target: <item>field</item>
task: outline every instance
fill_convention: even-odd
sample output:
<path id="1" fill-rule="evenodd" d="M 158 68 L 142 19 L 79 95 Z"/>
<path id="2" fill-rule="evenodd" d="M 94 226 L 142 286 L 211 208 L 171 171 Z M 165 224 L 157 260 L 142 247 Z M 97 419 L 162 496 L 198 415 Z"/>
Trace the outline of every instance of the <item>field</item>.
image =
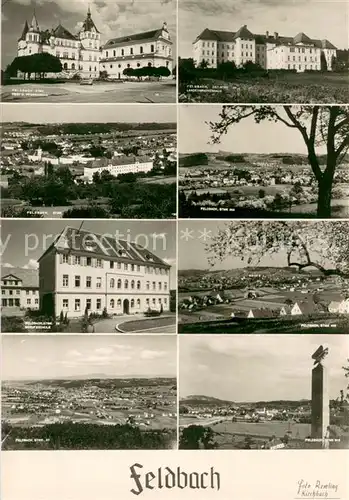
<path id="1" fill-rule="evenodd" d="M 139 178 L 138 182 L 145 184 L 162 184 L 160 185 L 169 184 L 173 184 L 177 182 L 177 178 L 175 177 L 165 176 L 167 177 L 161 176 L 156 176 L 148 178 L 144 177 L 145 178 Z"/>
<path id="2" fill-rule="evenodd" d="M 319 448 L 318 443 L 314 443 L 305 440 L 311 436 L 311 424 L 299 423 L 291 421 L 281 421 L 247 422 L 242 421 L 236 422 L 221 419 L 217 422 L 207 421 L 197 421 L 193 420 L 186 424 L 209 426 L 214 432 L 214 441 L 216 442 L 218 449 L 244 449 L 248 439 L 251 449 L 260 449 L 266 447 L 265 445 L 278 445 L 286 435 L 289 441 L 284 447 L 288 449 L 304 449 Z M 333 434 L 333 440 L 330 444 L 330 448 L 347 448 L 349 435 L 347 427 L 339 427 L 335 425 L 331 425 L 331 429 Z M 189 420 L 184 417 L 179 420 L 183 426 L 183 419 Z"/>
<path id="3" fill-rule="evenodd" d="M 349 78 L 347 74 L 330 73 L 317 73 L 292 73 L 272 76 L 268 78 L 259 77 L 255 78 L 245 76 L 230 82 L 217 80 L 201 79 L 200 86 L 207 86 L 207 91 L 196 92 L 195 86 L 187 85 L 179 97 L 179 102 L 205 102 L 228 103 L 296 103 L 303 104 L 349 103 Z M 221 92 L 213 91 L 213 87 L 221 86 Z"/>
<path id="4" fill-rule="evenodd" d="M 189 317 L 187 323 L 182 322 L 183 314 L 179 318 L 178 333 L 208 334 L 217 333 L 236 334 L 247 333 L 297 333 L 301 332 L 305 334 L 335 333 L 342 334 L 349 333 L 349 318 L 330 315 L 314 317 L 300 316 L 284 319 L 280 318 L 264 319 L 251 319 L 213 320 L 208 321 L 203 319 L 189 322 Z"/>

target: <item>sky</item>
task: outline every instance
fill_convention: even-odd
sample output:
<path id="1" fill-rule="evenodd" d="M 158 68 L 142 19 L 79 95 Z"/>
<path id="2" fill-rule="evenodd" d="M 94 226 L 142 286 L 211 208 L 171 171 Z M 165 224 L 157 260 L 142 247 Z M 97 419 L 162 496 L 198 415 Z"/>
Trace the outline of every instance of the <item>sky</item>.
<path id="1" fill-rule="evenodd" d="M 166 105 L 154 105 L 150 114 L 149 109 L 142 105 L 134 104 L 130 105 L 116 104 L 112 105 L 108 104 L 104 105 L 98 104 L 74 104 L 73 106 L 69 104 L 49 104 L 44 106 L 40 106 L 40 113 L 38 113 L 38 108 L 37 104 L 25 103 L 20 106 L 14 106 L 10 104 L 2 104 L 2 122 L 9 122 L 48 123 L 80 123 L 89 122 L 93 123 L 122 122 L 130 123 L 137 122 L 143 122 L 176 123 L 177 119 L 177 113 L 176 106 Z"/>
<path id="2" fill-rule="evenodd" d="M 34 8 L 40 29 L 52 29 L 60 23 L 73 34 L 77 33 L 86 17 L 88 5 L 90 6 L 92 18 L 97 28 L 101 33 L 102 44 L 106 42 L 111 38 L 148 31 L 161 28 L 165 20 L 168 25 L 168 29 L 173 42 L 173 53 L 176 58 L 176 0 L 92 0 L 88 2 L 84 0 L 7 0 L 2 9 L 2 66 L 3 70 L 17 55 L 17 42 L 22 32 L 25 21 L 31 22 Z"/>
<path id="3" fill-rule="evenodd" d="M 38 220 L 3 220 L 1 224 L 1 254 L 2 266 L 9 267 L 21 267 L 38 268 L 37 260 L 63 230 L 67 226 L 79 229 L 82 220 L 72 220 L 68 223 L 60 220 L 52 220 L 40 219 Z M 113 234 L 128 241 L 134 241 L 145 247 L 172 266 L 170 272 L 170 289 L 176 288 L 176 221 L 137 221 L 85 220 L 81 230 L 94 232 L 98 234 Z"/>
<path id="4" fill-rule="evenodd" d="M 176 377 L 177 356 L 176 351 L 176 341 L 175 337 L 155 336 L 54 336 L 2 336 L 2 380 L 20 380 L 32 378 L 42 379 L 49 378 L 93 376 L 98 374 L 113 377 Z"/>
<path id="5" fill-rule="evenodd" d="M 208 255 L 205 250 L 206 245 L 210 244 L 212 238 L 217 234 L 218 230 L 226 228 L 226 224 L 234 223 L 234 221 L 210 220 L 180 220 L 178 223 L 178 270 L 195 269 L 200 269 L 223 270 L 229 269 L 242 268 L 247 266 L 246 260 L 243 261 L 238 258 L 229 256 L 221 262 L 218 260 L 212 268 L 209 263 L 207 257 Z M 272 256 L 267 255 L 262 258 L 259 265 L 269 267 L 283 267 L 287 266 L 286 251 L 275 252 Z M 327 258 L 321 260 L 323 265 L 331 268 L 333 265 Z M 309 221 L 309 228 L 314 223 L 316 228 L 316 221 Z M 311 254 L 314 258 L 319 257 L 315 252 Z M 320 234 L 318 243 L 322 243 Z M 250 266 L 255 267 L 254 262 Z M 310 236 L 314 233 L 309 233 Z"/>
<path id="6" fill-rule="evenodd" d="M 348 383 L 341 366 L 348 366 L 349 353 L 347 336 L 343 335 L 251 335 L 179 336 L 179 390 L 181 398 L 191 395 L 204 395 L 236 402 L 248 402 L 287 399 L 292 400 L 311 399 L 311 372 L 313 365 L 312 355 L 320 345 L 329 346 L 329 353 L 325 360 L 329 378 L 329 394 L 331 399 L 339 397 L 341 389 L 345 389 Z"/>
<path id="7" fill-rule="evenodd" d="M 299 131 L 288 127 L 280 122 L 270 122 L 266 120 L 256 125 L 253 117 L 244 118 L 240 123 L 231 125 L 227 134 L 223 136 L 219 144 L 210 144 L 211 129 L 206 122 L 216 122 L 220 120 L 219 115 L 222 109 L 222 105 L 181 105 L 179 112 L 179 153 L 212 152 L 225 151 L 235 153 L 294 153 L 307 154 L 306 146 Z M 289 121 L 282 107 L 278 106 L 278 114 Z M 325 146 L 317 147 L 317 153 L 325 153 Z M 191 132 L 195 130 L 195 135 Z"/>
<path id="8" fill-rule="evenodd" d="M 235 32 L 245 24 L 252 33 L 263 34 L 267 31 L 271 33 L 277 32 L 282 36 L 294 36 L 300 32 L 306 33 L 310 38 L 319 39 L 327 39 L 340 49 L 348 48 L 348 2 L 343 0 L 226 0 L 179 0 L 179 56 L 183 58 L 193 57 L 192 48 L 192 43 L 205 28 L 216 30 L 231 31 Z"/>

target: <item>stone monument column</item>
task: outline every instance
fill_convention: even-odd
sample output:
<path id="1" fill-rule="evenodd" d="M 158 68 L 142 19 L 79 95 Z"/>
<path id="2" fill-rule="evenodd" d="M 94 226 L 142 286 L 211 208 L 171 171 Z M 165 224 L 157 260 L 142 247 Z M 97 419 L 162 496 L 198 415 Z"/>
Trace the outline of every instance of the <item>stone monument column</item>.
<path id="1" fill-rule="evenodd" d="M 322 448 L 329 448 L 329 437 L 330 415 L 329 393 L 328 376 L 327 368 L 323 361 L 328 352 L 328 348 L 324 349 L 322 345 L 315 352 L 312 357 L 315 361 L 312 371 L 312 389 L 311 412 L 311 437 L 319 440 Z"/>

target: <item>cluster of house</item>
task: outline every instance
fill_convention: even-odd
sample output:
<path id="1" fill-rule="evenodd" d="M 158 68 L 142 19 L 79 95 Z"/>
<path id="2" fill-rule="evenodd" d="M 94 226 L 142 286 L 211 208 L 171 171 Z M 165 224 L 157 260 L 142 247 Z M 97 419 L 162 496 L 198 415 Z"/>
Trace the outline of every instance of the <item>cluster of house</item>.
<path id="1" fill-rule="evenodd" d="M 108 149 L 110 153 L 109 157 L 93 157 L 89 151 L 91 144 L 91 136 L 84 142 L 80 142 L 78 146 L 68 140 L 55 138 L 51 139 L 62 149 L 62 153 L 59 157 L 39 147 L 31 152 L 23 151 L 19 141 L 9 140 L 3 146 L 8 154 L 1 162 L 1 166 L 4 170 L 24 166 L 32 166 L 35 175 L 43 175 L 45 162 L 55 166 L 80 166 L 84 169 L 79 177 L 84 181 L 92 182 L 93 173 L 107 171 L 114 176 L 127 173 L 146 173 L 151 171 L 154 167 L 155 162 L 160 169 L 164 169 L 167 164 L 176 162 L 176 139 L 173 133 L 150 137 L 142 136 L 135 137 L 133 141 L 118 141 L 119 143 L 124 142 L 120 147 L 116 147 L 114 139 L 104 139 L 100 144 Z M 128 155 L 122 152 L 124 144 L 132 146 L 137 142 L 138 155 Z"/>
<path id="2" fill-rule="evenodd" d="M 234 170 L 217 170 L 212 168 L 203 170 L 196 170 L 186 171 L 181 178 L 181 186 L 190 189 L 190 188 L 201 189 L 212 187 L 243 186 L 252 186 L 256 185 L 267 186 L 272 186 L 282 184 L 293 184 L 298 183 L 304 186 L 308 186 L 311 182 L 313 178 L 309 171 L 309 166 L 302 170 L 295 171 L 289 170 L 277 175 L 269 169 L 260 169 L 251 171 L 251 165 L 245 170 L 248 175 L 248 179 L 236 174 Z M 194 184 L 190 179 L 195 179 Z M 235 165 L 236 169 L 239 167 Z"/>
<path id="3" fill-rule="evenodd" d="M 181 301 L 179 305 L 180 310 L 185 310 L 194 312 L 218 304 L 231 304 L 232 308 L 230 315 L 231 318 L 248 318 L 246 319 L 279 317 L 292 316 L 306 316 L 323 314 L 327 312 L 333 314 L 349 314 L 349 294 L 337 295 L 338 300 L 334 300 L 326 302 L 315 302 L 312 295 L 308 300 L 297 300 L 293 301 L 281 296 L 276 298 L 260 297 L 257 292 L 250 291 L 245 294 L 245 298 L 241 299 L 232 299 L 221 293 L 214 293 L 201 296 L 197 296 L 193 295 Z"/>
<path id="4" fill-rule="evenodd" d="M 246 408 L 244 405 L 232 404 L 230 406 L 216 407 L 207 407 L 203 406 L 199 407 L 186 407 L 186 411 L 182 415 L 198 419 L 212 419 L 216 422 L 223 418 L 232 417 L 236 421 L 256 422 L 257 421 L 283 420 L 289 417 L 295 418 L 309 415 L 309 408 L 300 405 L 297 409 L 282 408 L 265 408 L 267 407 Z M 182 402 L 185 406 L 185 401 Z"/>

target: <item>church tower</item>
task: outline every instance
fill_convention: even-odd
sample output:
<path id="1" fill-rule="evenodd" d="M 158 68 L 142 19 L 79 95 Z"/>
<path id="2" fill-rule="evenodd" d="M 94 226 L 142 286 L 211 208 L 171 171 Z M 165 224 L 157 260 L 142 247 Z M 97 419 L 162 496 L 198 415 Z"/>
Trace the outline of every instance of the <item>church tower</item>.
<path id="1" fill-rule="evenodd" d="M 85 77 L 95 78 L 99 77 L 100 46 L 100 33 L 96 27 L 91 15 L 90 7 L 88 7 L 87 15 L 79 33 L 79 37 L 81 44 L 80 69 L 80 73 Z"/>

